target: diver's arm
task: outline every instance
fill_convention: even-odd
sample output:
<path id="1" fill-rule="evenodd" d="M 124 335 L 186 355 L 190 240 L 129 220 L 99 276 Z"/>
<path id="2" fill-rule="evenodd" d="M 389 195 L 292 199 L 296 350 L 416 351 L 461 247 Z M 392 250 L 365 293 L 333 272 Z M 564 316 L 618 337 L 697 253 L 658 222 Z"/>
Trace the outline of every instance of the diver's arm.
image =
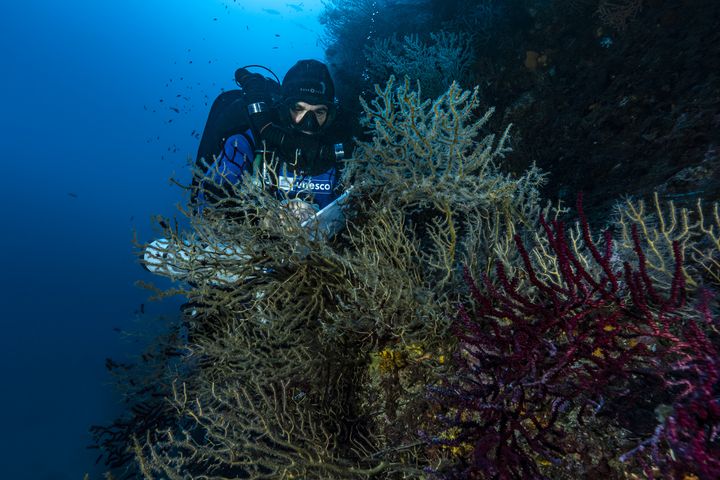
<path id="1" fill-rule="evenodd" d="M 215 177 L 217 182 L 237 183 L 244 174 L 252 169 L 252 164 L 254 156 L 254 143 L 249 129 L 245 132 L 233 135 L 226 139 L 222 150 L 211 167 L 208 175 Z"/>
<path id="2" fill-rule="evenodd" d="M 250 126 L 250 120 L 247 113 L 247 107 L 240 90 L 232 90 L 221 94 L 214 101 L 203 131 L 196 158 L 196 166 L 204 173 L 213 162 L 213 158 L 221 152 L 226 139 L 235 134 L 245 132 Z"/>
<path id="3" fill-rule="evenodd" d="M 247 134 L 238 134 L 230 136 L 224 143 L 222 152 L 216 155 L 203 175 L 196 177 L 193 181 L 193 192 L 191 198 L 192 203 L 202 208 L 233 197 L 234 186 L 240 182 L 243 175 L 252 169 L 253 153 L 253 146 L 252 137 L 248 138 Z"/>

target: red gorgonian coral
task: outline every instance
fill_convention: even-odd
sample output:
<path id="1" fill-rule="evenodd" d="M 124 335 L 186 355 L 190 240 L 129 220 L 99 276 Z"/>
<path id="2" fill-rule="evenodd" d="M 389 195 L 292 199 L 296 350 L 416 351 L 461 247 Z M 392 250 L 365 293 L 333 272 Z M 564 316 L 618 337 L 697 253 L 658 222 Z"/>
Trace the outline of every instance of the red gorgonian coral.
<path id="1" fill-rule="evenodd" d="M 711 431 L 699 427 L 698 420 L 712 416 L 717 427 L 718 394 L 717 355 L 712 356 L 712 344 L 685 307 L 686 294 L 680 247 L 674 245 L 675 269 L 671 288 L 663 294 L 658 292 L 646 270 L 640 239 L 634 231 L 637 268 L 614 257 L 611 233 L 606 232 L 601 246 L 594 242 L 579 199 L 578 206 L 584 244 L 597 269 L 586 266 L 571 247 L 562 222 L 540 220 L 550 248 L 557 260 L 559 283 L 542 279 L 519 235 L 515 239 L 528 282 L 520 289 L 520 277 L 509 279 L 502 264 L 496 266 L 497 285 L 486 275 L 480 286 L 465 272 L 473 301 L 472 307 L 461 307 L 454 327 L 460 346 L 455 358 L 458 374 L 444 385 L 431 388 L 431 395 L 446 413 L 440 417 L 446 431 L 431 442 L 450 448 L 459 456 L 456 465 L 438 472 L 446 478 L 544 478 L 540 465 L 562 464 L 564 454 L 571 453 L 573 446 L 563 442 L 570 414 L 581 427 L 585 418 L 598 412 L 606 401 L 628 387 L 630 378 L 639 375 L 655 376 L 671 388 L 683 385 L 686 390 L 675 392 L 672 413 L 651 440 L 656 447 L 682 445 L 682 458 L 709 463 L 707 447 L 688 443 L 698 428 L 705 431 L 704 444 L 716 442 L 717 428 Z M 668 468 L 681 462 L 675 449 L 672 457 L 655 457 L 654 465 Z M 705 402 L 706 414 L 696 414 L 698 401 Z M 714 362 L 715 374 L 708 364 Z M 703 474 L 698 467 L 692 473 Z"/>

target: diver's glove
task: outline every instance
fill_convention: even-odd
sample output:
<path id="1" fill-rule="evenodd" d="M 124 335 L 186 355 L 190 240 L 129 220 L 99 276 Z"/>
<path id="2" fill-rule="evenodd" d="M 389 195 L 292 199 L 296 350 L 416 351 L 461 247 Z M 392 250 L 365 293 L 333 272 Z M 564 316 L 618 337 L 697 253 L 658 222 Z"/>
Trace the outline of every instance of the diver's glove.
<path id="1" fill-rule="evenodd" d="M 334 166 L 337 160 L 334 145 L 323 141 L 319 138 L 279 126 L 274 123 L 270 123 L 262 128 L 261 135 L 269 147 L 273 149 L 290 165 L 295 165 L 306 174 L 313 175 L 322 173 Z"/>

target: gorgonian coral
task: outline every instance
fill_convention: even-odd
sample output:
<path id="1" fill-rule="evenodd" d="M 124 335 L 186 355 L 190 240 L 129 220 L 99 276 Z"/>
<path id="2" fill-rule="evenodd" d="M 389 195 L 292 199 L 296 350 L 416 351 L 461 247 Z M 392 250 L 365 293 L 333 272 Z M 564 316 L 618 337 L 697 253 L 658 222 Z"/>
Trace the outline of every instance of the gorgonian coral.
<path id="1" fill-rule="evenodd" d="M 677 336 L 666 331 L 663 336 L 673 338 L 666 345 L 667 363 L 655 358 L 655 365 L 663 380 L 662 384 L 672 395 L 668 405 L 661 405 L 658 411 L 662 413 L 661 421 L 655 429 L 654 434 L 622 457 L 625 461 L 647 451 L 654 465 L 664 477 L 687 478 L 715 479 L 720 477 L 720 348 L 719 323 L 710 310 L 712 299 L 708 291 L 703 291 L 697 310 L 700 315 L 698 319 L 691 318 L 686 321 Z M 649 479 L 655 478 L 655 470 L 645 462 L 645 472 Z"/>
<path id="2" fill-rule="evenodd" d="M 378 83 L 384 82 L 392 75 L 401 78 L 408 77 L 411 81 L 419 83 L 428 96 L 436 97 L 442 94 L 453 82 L 466 83 L 470 66 L 475 59 L 470 35 L 441 31 L 430 33 L 430 41 L 424 41 L 417 35 L 407 35 L 401 41 L 394 37 L 378 39 L 365 52 L 368 72 L 372 79 Z"/>
<path id="3" fill-rule="evenodd" d="M 476 117 L 477 92 L 464 92 L 456 84 L 434 101 L 426 101 L 406 83 L 377 88 L 382 97 L 364 105 L 374 140 L 363 145 L 345 165 L 344 183 L 351 186 L 348 228 L 331 239 L 306 228 L 288 213 L 285 202 L 261 180 L 250 175 L 238 184 L 217 171 L 196 186 L 224 192 L 222 196 L 195 195 L 208 201 L 203 211 L 189 210 L 191 230 L 183 232 L 164 221 L 163 241 L 149 261 L 182 260 L 182 273 L 188 284 L 179 289 L 194 305 L 185 319 L 188 332 L 187 368 L 180 370 L 170 402 L 177 414 L 176 423 L 160 431 L 137 436 L 132 446 L 144 477 L 195 478 L 213 474 L 214 478 L 409 478 L 422 475 L 422 469 L 430 463 L 415 432 L 434 418 L 423 390 L 443 374 L 445 363 L 440 361 L 448 339 L 448 312 L 458 298 L 462 277 L 460 264 L 471 256 L 484 259 L 493 246 L 482 252 L 477 246 L 504 233 L 525 212 L 533 212 L 542 175 L 536 170 L 518 179 L 502 174 L 497 164 L 506 150 L 503 139 L 479 135 L 489 114 Z M 387 360 L 373 369 L 374 357 Z"/>
<path id="4" fill-rule="evenodd" d="M 474 302 L 461 308 L 454 328 L 461 347 L 454 358 L 458 369 L 455 377 L 432 389 L 432 395 L 446 412 L 438 417 L 447 427 L 445 434 L 431 438 L 431 443 L 454 449 L 459 461 L 439 472 L 449 478 L 548 478 L 550 470 L 554 479 L 572 454 L 580 455 L 583 447 L 570 441 L 571 432 L 602 413 L 605 402 L 626 395 L 638 378 L 653 379 L 670 389 L 672 412 L 651 442 L 659 449 L 678 446 L 671 456 L 656 454 L 653 467 L 678 472 L 678 464 L 702 463 L 684 471 L 705 475 L 716 467 L 709 461 L 717 448 L 717 361 L 713 357 L 714 350 L 700 324 L 703 310 L 687 308 L 683 267 L 677 242 L 674 246 L 675 266 L 669 293 L 660 295 L 648 274 L 636 227 L 634 233 L 637 267 L 616 258 L 611 234 L 607 232 L 601 245 L 594 241 L 579 207 L 585 251 L 598 268 L 588 269 L 578 258 L 561 222 L 541 220 L 545 236 L 558 266 L 561 282 L 553 283 L 539 277 L 531 256 L 518 235 L 515 242 L 525 267 L 510 279 L 501 263 L 497 264 L 496 283 L 486 274 L 479 286 L 465 271 Z M 699 427 L 699 418 L 711 420 L 709 427 Z M 590 470 L 589 457 L 583 467 Z M 683 384 L 682 392 L 672 389 Z M 653 471 L 645 462 L 646 472 Z"/>

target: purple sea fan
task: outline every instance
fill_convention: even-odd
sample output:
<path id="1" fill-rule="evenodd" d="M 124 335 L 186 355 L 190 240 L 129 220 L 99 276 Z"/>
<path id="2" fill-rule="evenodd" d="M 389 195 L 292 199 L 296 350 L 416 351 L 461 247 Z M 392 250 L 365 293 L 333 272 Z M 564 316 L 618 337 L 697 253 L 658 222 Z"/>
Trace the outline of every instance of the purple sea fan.
<path id="1" fill-rule="evenodd" d="M 709 303 L 709 295 L 705 294 L 698 309 L 704 321 L 702 325 L 691 319 L 684 327 L 682 341 L 675 345 L 674 362 L 670 365 L 666 378 L 666 387 L 674 391 L 675 396 L 671 411 L 650 442 L 656 455 L 666 445 L 668 449 L 663 458 L 655 458 L 668 474 L 694 474 L 703 480 L 720 479 L 720 352 L 717 346 L 717 338 L 712 339 L 709 335 L 717 335 L 719 325 L 710 312 Z"/>
<path id="2" fill-rule="evenodd" d="M 652 350 L 638 338 L 649 337 L 674 340 L 664 327 L 674 309 L 682 304 L 684 297 L 682 266 L 678 256 L 672 291 L 667 299 L 660 298 L 644 269 L 644 257 L 639 257 L 640 271 L 636 272 L 625 262 L 625 272 L 613 272 L 611 261 L 613 253 L 611 235 L 606 233 L 602 250 L 592 239 L 579 199 L 578 207 L 585 245 L 598 268 L 595 273 L 584 267 L 570 246 L 561 222 L 541 222 L 550 247 L 557 260 L 561 281 L 556 283 L 541 280 L 519 235 L 515 239 L 531 287 L 521 291 L 519 278 L 508 279 L 504 266 L 497 264 L 497 286 L 485 275 L 481 287 L 465 272 L 473 301 L 472 310 L 461 306 L 454 327 L 459 343 L 459 351 L 455 358 L 458 374 L 443 387 L 432 389 L 432 394 L 448 413 L 440 420 L 452 434 L 437 442 L 462 451 L 456 466 L 443 472 L 447 478 L 543 478 L 541 466 L 561 463 L 564 455 L 573 451 L 573 446 L 564 441 L 567 416 L 572 412 L 579 424 L 599 407 L 607 396 L 636 370 L 655 367 L 651 360 L 663 354 Z M 658 309 L 639 308 L 627 299 L 640 299 Z"/>

